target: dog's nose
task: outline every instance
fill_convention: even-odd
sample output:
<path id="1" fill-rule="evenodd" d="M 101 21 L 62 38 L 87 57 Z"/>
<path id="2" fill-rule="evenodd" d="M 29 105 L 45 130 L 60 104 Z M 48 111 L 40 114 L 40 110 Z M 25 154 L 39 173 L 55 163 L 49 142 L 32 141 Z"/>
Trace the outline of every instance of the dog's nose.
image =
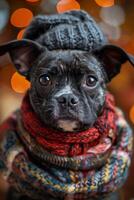
<path id="1" fill-rule="evenodd" d="M 57 98 L 57 99 L 60 104 L 64 105 L 68 106 L 66 105 L 71 106 L 76 106 L 78 103 L 78 99 L 75 95 L 71 94 L 64 94 L 60 96 Z"/>

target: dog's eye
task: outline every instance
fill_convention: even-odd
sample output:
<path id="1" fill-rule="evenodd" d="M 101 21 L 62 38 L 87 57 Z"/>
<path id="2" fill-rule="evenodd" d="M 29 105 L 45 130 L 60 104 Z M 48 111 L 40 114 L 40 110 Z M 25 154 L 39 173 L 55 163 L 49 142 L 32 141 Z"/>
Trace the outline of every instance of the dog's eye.
<path id="1" fill-rule="evenodd" d="M 92 87 L 94 87 L 95 86 L 97 82 L 97 78 L 96 77 L 92 75 L 88 75 L 86 81 L 87 86 Z"/>
<path id="2" fill-rule="evenodd" d="M 43 75 L 41 75 L 39 79 L 39 81 L 42 85 L 47 86 L 50 84 L 51 84 L 51 80 L 49 75 L 45 74 Z"/>

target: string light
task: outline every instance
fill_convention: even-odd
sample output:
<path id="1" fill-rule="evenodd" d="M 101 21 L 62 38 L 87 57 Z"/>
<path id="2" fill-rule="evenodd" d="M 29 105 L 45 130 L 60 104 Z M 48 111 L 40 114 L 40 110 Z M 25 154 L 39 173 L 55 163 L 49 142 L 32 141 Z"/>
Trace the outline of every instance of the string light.
<path id="1" fill-rule="evenodd" d="M 26 78 L 22 76 L 17 72 L 15 72 L 12 77 L 11 80 L 11 85 L 13 90 L 18 93 L 25 93 L 28 88 L 30 88 L 30 82 L 25 79 Z"/>
<path id="2" fill-rule="evenodd" d="M 130 119 L 132 122 L 133 124 L 134 122 L 134 104 L 130 110 L 130 114 L 129 112 Z"/>
<path id="3" fill-rule="evenodd" d="M 11 17 L 11 24 L 16 27 L 20 27 L 20 28 L 28 26 L 33 17 L 33 13 L 28 9 L 24 8 L 19 8 L 21 9 L 16 9 L 18 10 L 14 11 Z"/>
<path id="4" fill-rule="evenodd" d="M 115 3 L 115 1 L 113 0 L 95 0 L 95 1 L 99 6 L 104 7 L 110 7 L 114 5 Z"/>
<path id="5" fill-rule="evenodd" d="M 62 0 L 58 2 L 57 5 L 57 9 L 58 13 L 62 13 L 66 11 L 73 10 L 79 10 L 80 8 L 80 4 L 75 0 Z"/>
<path id="6" fill-rule="evenodd" d="M 23 30 L 20 30 L 17 36 L 17 39 L 20 40 L 22 39 L 25 31 L 25 29 L 21 29 Z"/>

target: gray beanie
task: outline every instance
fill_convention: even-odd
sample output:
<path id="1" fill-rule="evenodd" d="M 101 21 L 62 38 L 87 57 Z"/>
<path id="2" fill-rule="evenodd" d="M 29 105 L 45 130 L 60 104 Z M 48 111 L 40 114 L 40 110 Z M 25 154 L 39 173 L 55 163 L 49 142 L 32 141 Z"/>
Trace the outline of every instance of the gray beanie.
<path id="1" fill-rule="evenodd" d="M 24 36 L 24 38 L 34 40 L 45 46 L 50 50 L 61 49 L 71 49 L 82 50 L 91 51 L 105 44 L 107 40 L 106 39 L 102 32 L 96 23 L 90 15 L 84 11 L 80 10 L 81 11 L 73 10 L 69 11 L 62 14 L 46 15 L 40 15 L 34 18 L 30 25 L 26 30 Z"/>

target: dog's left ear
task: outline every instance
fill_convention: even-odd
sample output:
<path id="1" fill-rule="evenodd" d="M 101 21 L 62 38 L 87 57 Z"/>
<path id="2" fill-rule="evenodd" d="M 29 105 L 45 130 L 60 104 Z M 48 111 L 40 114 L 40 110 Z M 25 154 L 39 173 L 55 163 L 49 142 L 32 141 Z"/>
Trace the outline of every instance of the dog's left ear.
<path id="1" fill-rule="evenodd" d="M 107 78 L 108 83 L 109 81 L 120 72 L 122 64 L 123 64 L 128 61 L 134 66 L 134 56 L 125 52 L 123 49 L 117 46 L 113 45 L 106 45 L 102 47 L 102 48 L 95 51 L 94 54 L 100 61 L 102 64 L 102 68 L 103 66 L 105 73 L 106 71 Z"/>
<path id="2" fill-rule="evenodd" d="M 33 65 L 33 64 L 40 54 L 44 51 L 44 47 L 42 46 L 38 43 L 31 40 L 24 39 L 22 40 L 15 40 L 8 43 L 4 44 L 0 46 L 0 56 L 4 55 L 5 53 L 9 53 L 10 56 L 12 61 L 14 64 L 18 72 L 22 75 L 28 77 L 28 74 Z"/>

